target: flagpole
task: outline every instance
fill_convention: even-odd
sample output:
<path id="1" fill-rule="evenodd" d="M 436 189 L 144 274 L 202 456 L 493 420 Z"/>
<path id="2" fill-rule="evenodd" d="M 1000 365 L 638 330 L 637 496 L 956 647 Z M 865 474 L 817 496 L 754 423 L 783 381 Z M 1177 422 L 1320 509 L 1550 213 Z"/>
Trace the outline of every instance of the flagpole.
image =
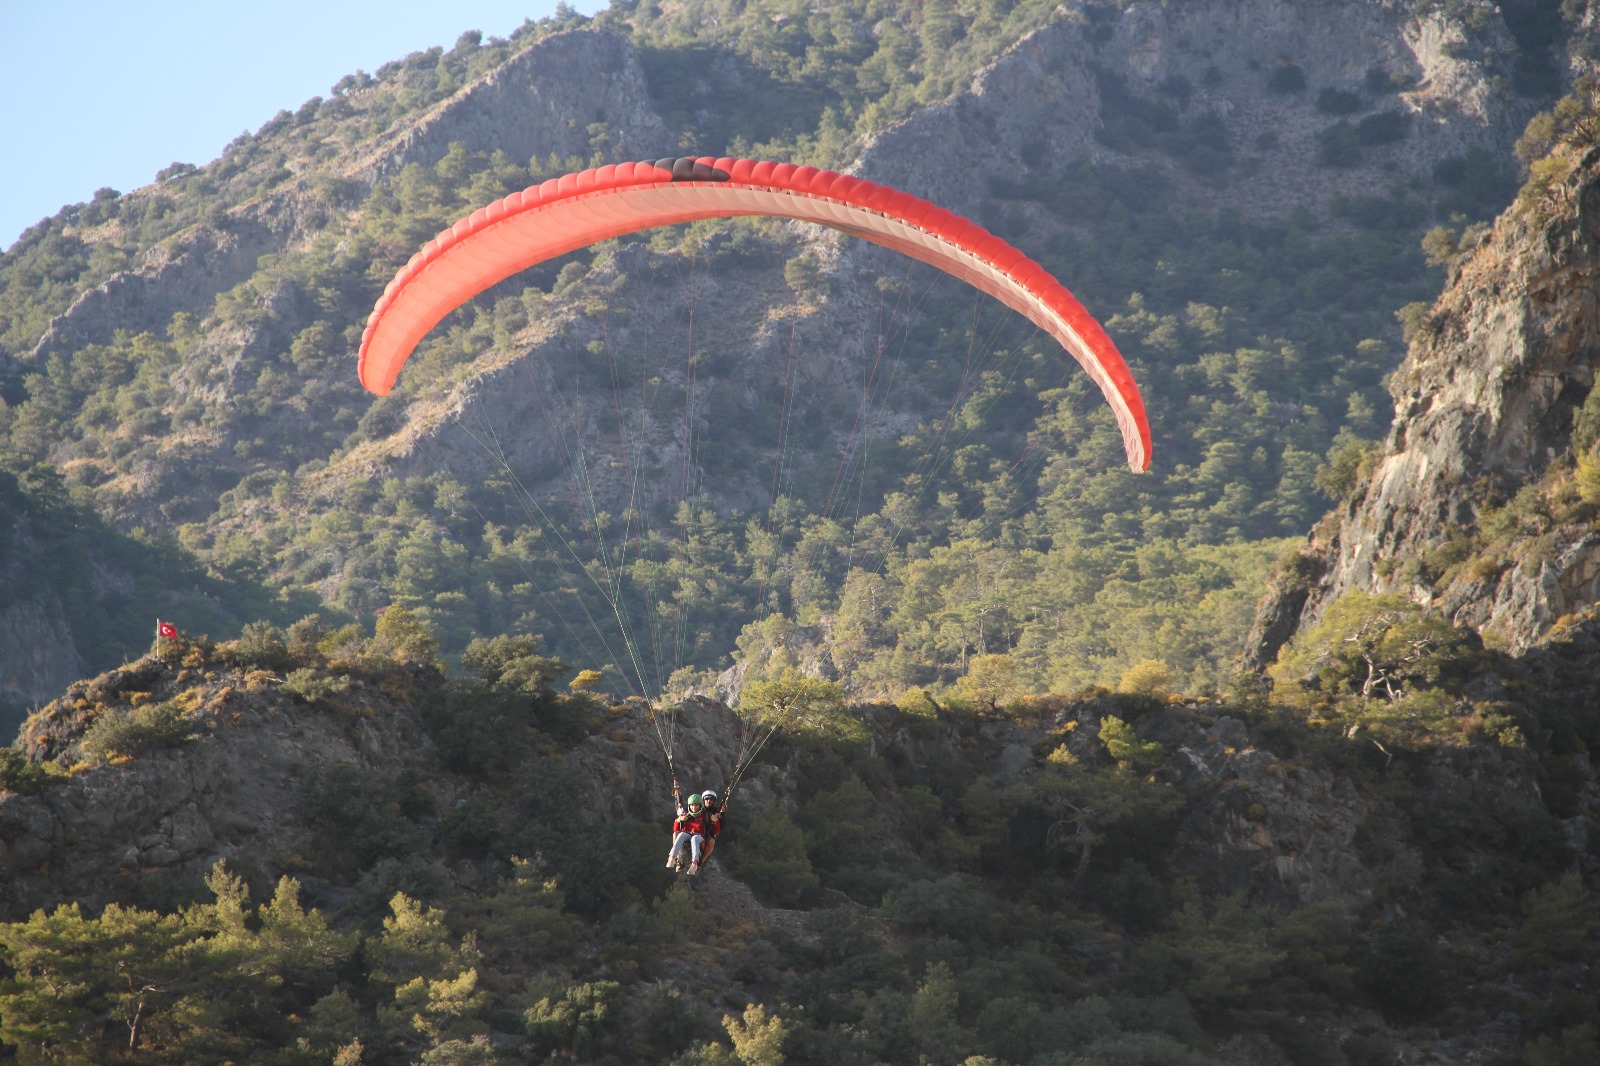
<path id="1" fill-rule="evenodd" d="M 159 660 L 162 656 L 162 649 L 161 642 L 162 638 L 161 633 L 162 628 L 159 616 L 156 620 L 156 656 Z"/>

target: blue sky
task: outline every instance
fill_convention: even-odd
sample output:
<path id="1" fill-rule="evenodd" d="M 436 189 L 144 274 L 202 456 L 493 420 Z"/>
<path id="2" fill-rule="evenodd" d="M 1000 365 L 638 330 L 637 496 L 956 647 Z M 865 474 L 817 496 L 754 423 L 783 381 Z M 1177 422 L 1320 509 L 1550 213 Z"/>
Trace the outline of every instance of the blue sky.
<path id="1" fill-rule="evenodd" d="M 9 248 L 24 229 L 107 186 L 124 193 L 154 181 L 156 172 L 174 161 L 205 165 L 241 132 L 254 131 L 282 109 L 294 110 L 313 96 L 326 96 L 340 78 L 434 46 L 451 47 L 463 31 L 479 30 L 487 37 L 506 37 L 526 19 L 551 15 L 557 0 L 287 0 L 242 4 L 219 0 L 0 0 L 0 195 L 0 249 Z M 605 0 L 569 0 L 569 6 L 589 15 L 607 6 Z"/>

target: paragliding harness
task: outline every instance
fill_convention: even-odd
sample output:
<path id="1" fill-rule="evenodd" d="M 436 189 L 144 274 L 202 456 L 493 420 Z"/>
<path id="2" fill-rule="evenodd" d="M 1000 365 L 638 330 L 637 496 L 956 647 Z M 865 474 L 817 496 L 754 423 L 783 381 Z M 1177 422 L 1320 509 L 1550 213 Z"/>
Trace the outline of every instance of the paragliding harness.
<path id="1" fill-rule="evenodd" d="M 717 817 L 722 818 L 733 804 L 733 792 L 757 756 L 778 731 L 787 715 L 780 711 L 769 711 L 764 714 L 736 714 L 739 724 L 739 750 L 733 761 L 733 772 L 728 778 L 728 785 L 717 805 Z M 656 743 L 667 763 L 667 773 L 672 779 L 672 800 L 675 810 L 683 810 L 683 790 L 678 784 L 678 772 L 674 760 L 678 731 L 678 706 L 659 707 L 646 703 L 645 716 L 656 734 Z"/>
<path id="2" fill-rule="evenodd" d="M 787 715 L 782 710 L 770 710 L 764 713 L 736 714 L 739 744 L 732 774 L 715 810 L 720 828 L 738 785 L 753 760 L 780 729 Z M 645 714 L 652 727 L 672 781 L 672 791 L 675 810 L 682 812 L 685 808 L 675 766 L 675 756 L 678 704 L 660 708 L 652 704 L 646 706 Z M 683 864 L 677 863 L 680 873 Z M 716 834 L 710 834 L 713 842 Z"/>
<path id="3" fill-rule="evenodd" d="M 687 826 L 697 821 L 701 829 L 698 835 L 701 840 L 698 858 L 689 863 L 688 872 L 692 875 L 703 869 L 714 851 L 716 839 L 724 826 L 725 799 L 719 802 L 715 790 L 690 796 L 686 805 L 679 782 L 675 776 L 672 781 L 672 792 L 677 814 L 674 824 L 674 843 L 668 865 L 680 874 L 685 870 L 685 852 L 691 850 L 681 847 L 678 841 L 678 834 L 687 830 Z M 694 812 L 695 801 L 699 801 L 700 811 Z"/>

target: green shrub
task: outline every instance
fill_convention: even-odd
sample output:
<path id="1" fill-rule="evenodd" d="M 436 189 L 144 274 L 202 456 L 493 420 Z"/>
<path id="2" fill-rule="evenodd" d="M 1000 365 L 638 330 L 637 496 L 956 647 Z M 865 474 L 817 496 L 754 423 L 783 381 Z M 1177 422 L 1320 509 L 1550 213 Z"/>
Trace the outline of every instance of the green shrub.
<path id="1" fill-rule="evenodd" d="M 1431 936 L 1425 931 L 1388 927 L 1375 932 L 1362 948 L 1357 959 L 1356 982 L 1390 1023 L 1407 1023 L 1423 1020 L 1448 1003 L 1445 966 Z"/>
<path id="2" fill-rule="evenodd" d="M 280 686 L 280 690 L 306 703 L 315 703 L 331 695 L 341 693 L 349 689 L 351 681 L 348 675 L 341 675 L 337 678 L 321 676 L 317 671 L 311 668 L 301 668 L 291 672 Z"/>
<path id="3" fill-rule="evenodd" d="M 286 631 L 287 650 L 293 662 L 300 664 L 308 664 L 319 660 L 317 648 L 318 642 L 326 632 L 320 614 L 312 613 L 291 624 Z"/>
<path id="4" fill-rule="evenodd" d="M 1388 71 L 1378 66 L 1372 66 L 1366 72 L 1363 83 L 1365 88 L 1369 93 L 1386 95 L 1400 92 L 1410 88 L 1416 81 L 1415 77 L 1406 73 Z"/>
<path id="5" fill-rule="evenodd" d="M 1595 942 L 1600 933 L 1600 904 L 1575 870 L 1569 870 L 1558 879 L 1524 894 L 1521 901 L 1524 922 L 1515 937 L 1512 958 L 1513 964 L 1522 968 L 1549 968 L 1594 958 Z"/>
<path id="6" fill-rule="evenodd" d="M 738 832 L 737 846 L 718 850 L 732 871 L 763 899 L 780 906 L 795 907 L 810 901 L 820 889 L 820 883 L 807 854 L 804 833 L 790 818 L 781 803 L 770 801 L 749 825 Z"/>
<path id="7" fill-rule="evenodd" d="M 977 878 L 956 872 L 935 880 L 911 881 L 891 890 L 884 896 L 879 913 L 892 925 L 913 935 L 928 937 L 946 937 L 958 942 L 984 942 L 986 938 L 995 936 L 1000 926 L 999 912 L 994 898 Z"/>
<path id="8" fill-rule="evenodd" d="M 568 847 L 553 853 L 546 851 L 565 894 L 565 909 L 593 922 L 655 897 L 669 881 L 661 865 L 670 844 L 669 824 L 650 825 L 633 821 L 609 821 L 592 830 L 579 831 L 568 810 L 550 815 L 559 820 L 559 831 L 584 842 L 581 847 Z"/>
<path id="9" fill-rule="evenodd" d="M 1317 160 L 1320 165 L 1335 167 L 1352 167 L 1360 162 L 1362 141 L 1354 127 L 1343 119 L 1317 134 L 1318 149 Z"/>
<path id="10" fill-rule="evenodd" d="M 1363 99 L 1359 94 L 1332 88 L 1325 88 L 1319 92 L 1316 103 L 1317 109 L 1322 113 L 1339 116 L 1347 116 L 1362 109 Z"/>
<path id="11" fill-rule="evenodd" d="M 130 710 L 110 709 L 101 714 L 85 733 L 80 743 L 80 749 L 85 757 L 102 760 L 118 756 L 131 756 L 146 750 L 177 745 L 190 737 L 194 729 L 193 722 L 183 717 L 183 710 L 171 700 Z"/>
<path id="12" fill-rule="evenodd" d="M 1519 192 L 1517 199 L 1525 208 L 1536 213 L 1536 217 L 1543 218 L 1543 198 L 1557 185 L 1565 180 L 1575 168 L 1575 160 L 1564 155 L 1552 155 L 1534 161 L 1529 168 L 1528 179 Z"/>
<path id="13" fill-rule="evenodd" d="M 331 660 L 350 662 L 358 661 L 368 653 L 367 640 L 364 628 L 358 622 L 349 624 L 320 634 L 317 640 L 316 649 L 323 656 Z"/>
<path id="14" fill-rule="evenodd" d="M 1575 415 L 1571 437 L 1571 446 L 1576 453 L 1589 452 L 1600 439 L 1600 388 L 1591 388 L 1584 402 Z"/>
<path id="15" fill-rule="evenodd" d="M 1376 146 L 1398 142 L 1404 138 L 1409 125 L 1408 117 L 1404 113 L 1393 111 L 1384 111 L 1361 119 L 1355 126 L 1355 135 L 1360 144 L 1367 146 Z"/>
<path id="16" fill-rule="evenodd" d="M 446 847 L 454 855 L 482 858 L 494 849 L 501 837 L 501 827 L 494 807 L 481 800 L 469 799 L 456 806 L 442 821 L 441 830 Z"/>
<path id="17" fill-rule="evenodd" d="M 1164 697 L 1172 692 L 1175 680 L 1172 670 L 1162 659 L 1146 659 L 1127 667 L 1117 684 L 1119 693 Z"/>
<path id="18" fill-rule="evenodd" d="M 530 1047 L 537 1053 L 553 1058 L 570 1056 L 574 1061 L 594 1061 L 596 1057 L 615 1050 L 621 1039 L 625 998 L 620 985 L 613 981 L 600 981 L 567 987 L 559 997 L 543 997 L 525 1012 L 524 1023 Z"/>
<path id="19" fill-rule="evenodd" d="M 1153 770 L 1165 762 L 1166 754 L 1164 746 L 1154 741 L 1141 741 L 1131 726 L 1121 718 L 1107 715 L 1100 723 L 1099 735 L 1108 752 L 1120 767 L 1141 773 Z"/>
<path id="20" fill-rule="evenodd" d="M 425 621 L 408 608 L 400 605 L 392 605 L 383 611 L 376 622 L 372 651 L 397 660 L 437 666 L 440 641 Z"/>
<path id="21" fill-rule="evenodd" d="M 1600 506 L 1600 458 L 1586 454 L 1579 456 L 1576 466 L 1575 476 L 1579 496 L 1587 504 Z"/>
<path id="22" fill-rule="evenodd" d="M 1422 557 L 1423 564 L 1432 581 L 1446 584 L 1460 566 L 1473 556 L 1473 540 L 1463 533 L 1455 533 L 1446 541 L 1427 550 Z"/>
<path id="23" fill-rule="evenodd" d="M 1266 87 L 1269 92 L 1286 95 L 1304 92 L 1307 87 L 1306 78 L 1303 70 L 1299 65 L 1285 61 L 1280 61 L 1273 68 L 1268 77 Z"/>
<path id="24" fill-rule="evenodd" d="M 289 663 L 290 659 L 288 647 L 283 632 L 269 622 L 257 621 L 244 625 L 233 657 L 240 667 L 273 670 L 284 669 Z"/>
<path id="25" fill-rule="evenodd" d="M 815 258 L 808 254 L 803 254 L 787 261 L 784 267 L 784 280 L 791 290 L 803 294 L 818 291 L 822 285 L 822 275 Z"/>
<path id="26" fill-rule="evenodd" d="M 1377 442 L 1357 439 L 1348 439 L 1333 448 L 1325 463 L 1318 468 L 1313 477 L 1314 486 L 1331 500 L 1336 502 L 1344 499 L 1368 477 L 1383 451 Z"/>
<path id="27" fill-rule="evenodd" d="M 401 812 L 402 790 L 399 780 L 351 766 L 331 766 L 314 775 L 305 785 L 303 814 L 311 824 L 321 860 L 340 873 L 364 869 L 384 859 L 407 859 L 424 855 L 427 850 L 422 832 Z"/>
<path id="28" fill-rule="evenodd" d="M 54 764 L 32 762 L 23 753 L 12 748 L 0 749 L 0 793 L 14 792 L 26 795 L 34 795 L 64 777 Z"/>

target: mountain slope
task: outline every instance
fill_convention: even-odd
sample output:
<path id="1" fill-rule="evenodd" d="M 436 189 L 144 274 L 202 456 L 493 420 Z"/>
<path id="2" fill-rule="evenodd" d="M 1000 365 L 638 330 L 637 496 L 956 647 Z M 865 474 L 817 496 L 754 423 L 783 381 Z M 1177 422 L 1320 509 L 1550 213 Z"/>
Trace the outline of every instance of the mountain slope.
<path id="1" fill-rule="evenodd" d="M 529 630 L 643 692 L 667 688 L 673 674 L 725 666 L 745 626 L 775 613 L 798 625 L 851 621 L 842 588 L 852 569 L 885 577 L 851 647 L 832 657 L 861 693 L 953 681 L 975 654 L 1013 653 L 1029 684 L 1072 691 L 1163 656 L 1192 689 L 1220 686 L 1265 562 L 1320 509 L 1311 475 L 1340 433 L 1373 436 L 1388 418 L 1380 380 L 1398 359 L 1394 307 L 1432 292 L 1415 240 L 1431 221 L 1493 213 L 1507 194 L 1505 151 L 1528 115 L 1553 98 L 1588 24 L 1505 10 L 1352 2 L 1315 7 L 1253 0 L 1156 9 L 1024 3 L 975 9 L 830 5 L 802 22 L 772 4 L 622 5 L 592 21 L 565 15 L 514 36 L 409 57 L 280 116 L 203 168 L 176 168 L 153 187 L 75 207 L 35 228 L 0 260 L 0 341 L 13 353 L 0 418 L 17 464 L 52 463 L 119 528 L 168 531 L 216 573 L 261 572 L 359 617 L 398 601 L 423 612 L 457 651 L 476 633 Z M 1057 272 L 1102 316 L 1140 374 L 1162 433 L 1153 477 L 1126 480 L 1103 457 L 1104 415 L 1048 352 L 960 292 L 830 233 L 755 224 L 678 230 L 574 256 L 496 289 L 436 330 L 392 398 L 372 404 L 349 372 L 359 328 L 388 275 L 441 226 L 508 191 L 591 161 L 734 149 L 850 168 L 972 214 Z M 590 622 L 620 613 L 585 577 L 604 562 L 553 549 L 609 537 L 624 565 L 602 578 L 646 613 L 598 633 Z M 563 444 L 550 409 L 567 410 L 583 431 Z M 998 587 L 983 572 L 1000 555 L 1021 561 Z M 630 653 L 623 645 L 669 614 L 676 622 Z M 639 435 L 613 432 L 616 408 L 632 410 Z M 962 584 L 992 589 L 971 614 Z M 102 649 L 76 648 L 82 662 L 109 665 Z M 1149 617 L 1121 624 L 1131 601 Z"/>

